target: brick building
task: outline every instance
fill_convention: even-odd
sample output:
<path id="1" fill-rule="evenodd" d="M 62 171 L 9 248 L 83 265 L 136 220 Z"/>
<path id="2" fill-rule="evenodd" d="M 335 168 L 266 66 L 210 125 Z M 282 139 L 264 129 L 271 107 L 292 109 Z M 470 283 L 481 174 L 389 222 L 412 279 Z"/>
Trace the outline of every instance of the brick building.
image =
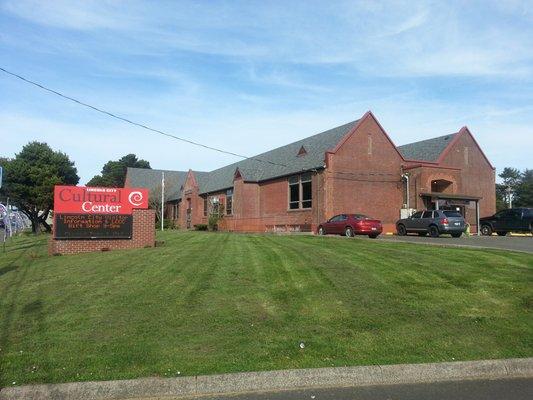
<path id="1" fill-rule="evenodd" d="M 386 232 L 392 232 L 397 219 L 413 210 L 443 208 L 460 210 L 476 232 L 478 216 L 491 215 L 495 210 L 495 170 L 467 128 L 463 127 L 456 133 L 396 147 L 371 111 L 367 112 L 360 119 L 242 161 L 209 172 L 193 171 L 165 171 L 166 217 L 174 220 L 182 228 L 192 228 L 197 224 L 206 224 L 210 213 L 221 213 L 220 229 L 235 231 L 314 231 L 319 223 L 339 213 L 362 213 L 382 220 Z M 147 187 L 155 194 L 160 191 L 162 171 L 129 168 L 127 173 L 126 186 Z"/>

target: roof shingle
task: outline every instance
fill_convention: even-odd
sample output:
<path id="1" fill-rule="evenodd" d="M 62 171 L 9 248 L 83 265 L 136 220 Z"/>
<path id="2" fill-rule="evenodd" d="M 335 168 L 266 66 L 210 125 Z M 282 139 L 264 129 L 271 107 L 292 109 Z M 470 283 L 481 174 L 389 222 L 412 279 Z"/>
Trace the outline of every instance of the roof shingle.
<path id="1" fill-rule="evenodd" d="M 432 162 L 436 162 L 442 153 L 452 140 L 457 133 L 455 133 L 434 138 L 403 145 L 397 147 L 399 151 L 406 160 L 415 160 Z"/>

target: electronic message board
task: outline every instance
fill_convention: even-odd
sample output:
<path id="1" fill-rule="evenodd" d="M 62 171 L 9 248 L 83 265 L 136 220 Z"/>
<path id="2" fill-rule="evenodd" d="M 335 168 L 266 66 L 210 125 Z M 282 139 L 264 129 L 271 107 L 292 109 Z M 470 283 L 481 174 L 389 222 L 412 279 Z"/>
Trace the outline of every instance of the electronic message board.
<path id="1" fill-rule="evenodd" d="M 131 239 L 132 235 L 133 215 L 88 214 L 58 214 L 55 218 L 55 239 Z"/>

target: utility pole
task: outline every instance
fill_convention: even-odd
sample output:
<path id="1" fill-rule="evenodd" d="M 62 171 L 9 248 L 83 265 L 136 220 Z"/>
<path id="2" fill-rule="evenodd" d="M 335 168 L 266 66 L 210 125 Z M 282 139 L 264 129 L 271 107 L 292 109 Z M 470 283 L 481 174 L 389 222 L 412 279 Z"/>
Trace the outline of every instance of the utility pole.
<path id="1" fill-rule="evenodd" d="M 164 229 L 164 206 L 165 200 L 164 202 L 165 194 L 165 183 L 164 172 L 162 172 L 162 188 L 161 197 L 162 195 L 161 202 L 161 231 L 165 230 Z"/>
<path id="2" fill-rule="evenodd" d="M 512 190 L 511 186 L 507 186 L 507 192 L 509 208 L 512 208 Z"/>

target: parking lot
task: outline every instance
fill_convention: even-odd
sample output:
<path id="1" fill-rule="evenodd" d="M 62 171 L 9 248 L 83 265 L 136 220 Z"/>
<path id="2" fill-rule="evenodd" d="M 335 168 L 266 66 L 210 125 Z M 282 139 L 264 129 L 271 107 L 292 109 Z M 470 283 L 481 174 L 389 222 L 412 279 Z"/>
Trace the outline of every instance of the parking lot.
<path id="1" fill-rule="evenodd" d="M 398 236 L 380 235 L 379 240 L 399 241 L 423 244 L 442 245 L 467 246 L 472 247 L 491 248 L 518 251 L 533 253 L 533 237 L 529 236 L 507 236 L 503 237 L 497 236 L 463 236 L 460 238 L 453 238 L 448 235 L 443 235 L 437 238 L 427 237 L 421 237 L 416 235 Z"/>

